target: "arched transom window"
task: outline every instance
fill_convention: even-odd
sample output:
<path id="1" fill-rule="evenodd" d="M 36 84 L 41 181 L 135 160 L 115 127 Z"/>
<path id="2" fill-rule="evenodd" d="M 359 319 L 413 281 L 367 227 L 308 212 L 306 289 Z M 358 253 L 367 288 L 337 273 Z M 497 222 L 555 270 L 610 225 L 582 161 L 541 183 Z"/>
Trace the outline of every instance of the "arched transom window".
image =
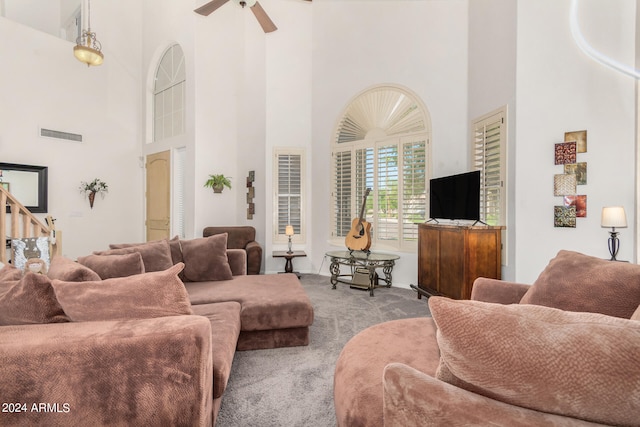
<path id="1" fill-rule="evenodd" d="M 185 133 L 185 83 L 186 77 L 183 51 L 179 45 L 175 44 L 168 48 L 159 63 L 155 77 L 154 92 L 154 141 L 158 141 Z"/>
<path id="2" fill-rule="evenodd" d="M 426 191 L 429 175 L 429 118 L 426 109 L 415 95 L 402 88 L 391 86 L 379 86 L 366 91 L 350 102 L 338 123 L 332 147 L 331 217 L 332 239 L 336 244 L 340 243 L 350 230 L 353 219 L 359 217 L 367 188 L 371 190 L 365 204 L 365 219 L 372 224 L 372 249 L 386 249 L 411 250 L 417 247 L 418 224 L 426 220 Z"/>

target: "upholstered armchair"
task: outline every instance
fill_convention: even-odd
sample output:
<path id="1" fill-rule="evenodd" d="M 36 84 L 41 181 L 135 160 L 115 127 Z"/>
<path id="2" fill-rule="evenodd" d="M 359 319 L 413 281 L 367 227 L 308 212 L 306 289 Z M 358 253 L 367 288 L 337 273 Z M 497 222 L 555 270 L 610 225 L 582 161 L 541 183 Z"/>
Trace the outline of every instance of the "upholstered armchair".
<path id="1" fill-rule="evenodd" d="M 255 241 L 256 232 L 254 227 L 250 226 L 220 226 L 216 227 L 206 227 L 203 231 L 203 237 L 208 237 L 217 234 L 228 233 L 227 249 L 245 249 L 247 256 L 247 274 L 260 274 L 262 257 L 262 248 L 259 243 Z"/>

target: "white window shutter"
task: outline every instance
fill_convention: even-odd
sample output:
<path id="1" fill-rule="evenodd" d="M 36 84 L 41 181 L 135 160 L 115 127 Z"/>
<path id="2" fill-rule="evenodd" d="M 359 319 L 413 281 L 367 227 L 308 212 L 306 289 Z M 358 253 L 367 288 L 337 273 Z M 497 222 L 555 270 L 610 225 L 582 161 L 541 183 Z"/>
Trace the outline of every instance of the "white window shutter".
<path id="1" fill-rule="evenodd" d="M 481 220 L 490 225 L 504 225 L 506 220 L 505 216 L 506 206 L 504 182 L 505 168 L 505 125 L 504 121 L 505 115 L 503 110 L 479 119 L 473 123 L 473 141 L 472 141 L 474 169 L 481 171 L 481 184 L 480 205 Z"/>

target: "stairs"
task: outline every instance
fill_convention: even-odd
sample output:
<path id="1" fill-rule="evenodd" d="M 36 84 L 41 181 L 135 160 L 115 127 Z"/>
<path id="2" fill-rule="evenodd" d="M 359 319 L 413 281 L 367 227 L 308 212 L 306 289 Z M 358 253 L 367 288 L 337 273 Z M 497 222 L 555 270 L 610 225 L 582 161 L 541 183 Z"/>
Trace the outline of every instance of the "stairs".
<path id="1" fill-rule="evenodd" d="M 6 242 L 10 242 L 10 238 L 22 238 L 48 236 L 50 237 L 49 246 L 49 251 L 52 258 L 57 255 L 61 255 L 61 241 L 59 232 L 55 232 L 55 226 L 52 218 L 48 215 L 47 220 L 48 225 L 44 224 L 6 190 L 0 185 L 0 228 L 0 236 L 5 236 Z M 7 252 L 6 248 L 0 252 L 0 262 L 6 264 L 8 261 Z M 50 238 L 55 235 L 55 239 Z"/>

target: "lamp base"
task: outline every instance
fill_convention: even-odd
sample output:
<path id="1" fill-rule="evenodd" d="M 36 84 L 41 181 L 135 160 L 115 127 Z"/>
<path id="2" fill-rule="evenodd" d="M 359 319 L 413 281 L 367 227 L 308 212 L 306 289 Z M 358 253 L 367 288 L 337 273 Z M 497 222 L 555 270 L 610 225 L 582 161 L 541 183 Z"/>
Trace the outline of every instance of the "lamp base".
<path id="1" fill-rule="evenodd" d="M 608 248 L 611 256 L 610 261 L 617 261 L 617 259 L 616 258 L 620 247 L 620 243 L 618 237 L 616 236 L 620 233 L 613 231 L 610 232 L 610 237 L 608 240 Z"/>

